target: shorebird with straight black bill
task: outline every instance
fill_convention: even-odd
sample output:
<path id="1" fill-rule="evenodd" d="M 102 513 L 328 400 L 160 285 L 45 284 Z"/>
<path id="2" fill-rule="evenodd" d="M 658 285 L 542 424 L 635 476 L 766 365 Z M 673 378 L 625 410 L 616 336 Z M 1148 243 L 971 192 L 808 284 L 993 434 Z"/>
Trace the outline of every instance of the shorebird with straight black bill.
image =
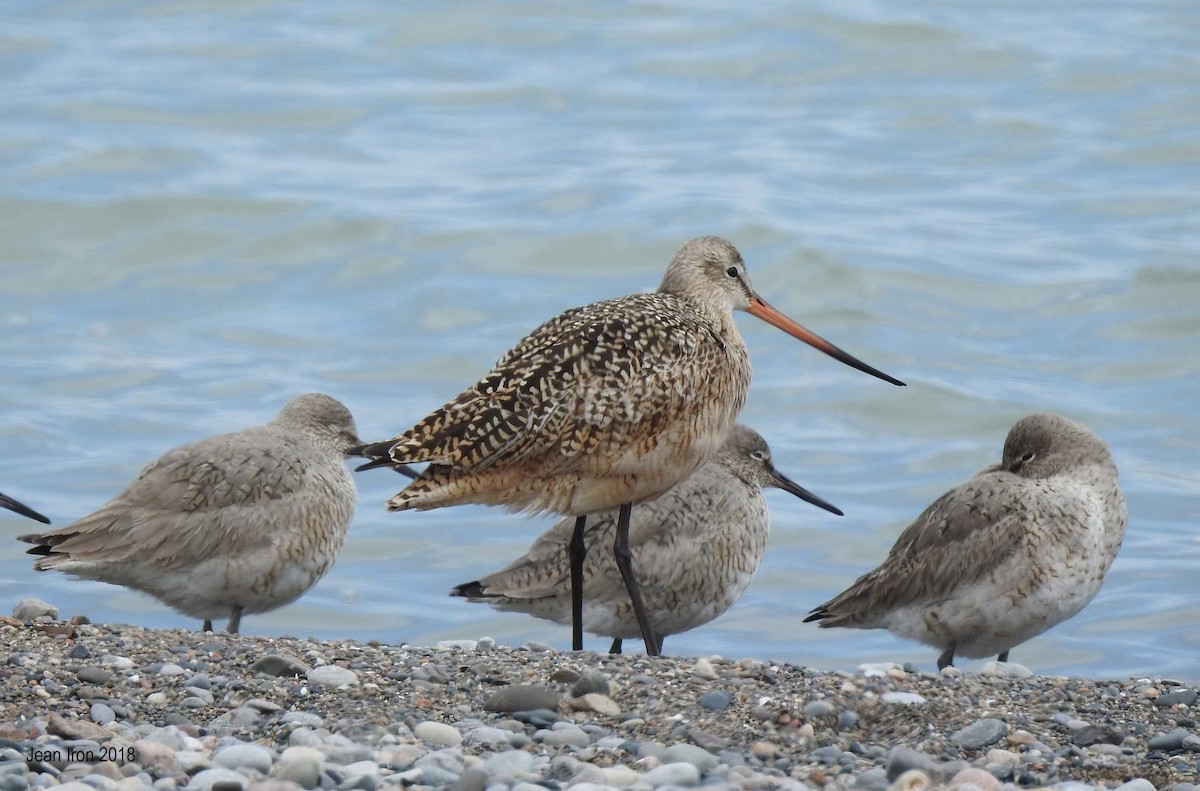
<path id="1" fill-rule="evenodd" d="M 901 535 L 882 564 L 837 596 L 812 610 L 806 621 L 820 621 L 822 627 L 879 628 L 939 648 L 938 669 L 952 664 L 956 654 L 972 659 L 997 654 L 1000 661 L 1007 661 L 1010 649 L 1076 614 L 1096 595 L 1120 547 L 1127 523 L 1126 504 L 1118 483 L 1117 470 L 1107 445 L 1085 426 L 1059 415 L 1038 413 L 1019 420 L 1007 435 L 1000 464 L 987 468 L 934 502 Z"/>
<path id="2" fill-rule="evenodd" d="M 744 310 L 851 366 L 896 385 L 904 383 L 864 363 L 784 316 L 755 293 L 740 253 L 727 240 L 709 236 L 686 242 L 674 255 L 657 292 L 632 295 L 568 310 L 544 323 L 507 352 L 486 376 L 410 429 L 391 439 L 358 447 L 351 452 L 373 460 L 361 468 L 429 463 L 417 479 L 387 502 L 390 510 L 422 510 L 465 503 L 501 505 L 515 511 L 548 512 L 576 518 L 575 537 L 571 543 L 574 624 L 573 645 L 581 648 L 583 538 L 587 513 L 619 508 L 614 553 L 649 653 L 656 654 L 657 640 L 647 618 L 630 561 L 629 520 L 631 506 L 661 495 L 694 471 L 720 448 L 746 400 L 751 374 L 747 350 L 733 320 L 733 310 Z"/>
<path id="3" fill-rule="evenodd" d="M 766 549 L 770 523 L 764 488 L 778 488 L 840 517 L 842 512 L 775 469 L 768 444 L 758 433 L 743 425 L 735 425 L 721 450 L 685 480 L 660 497 L 641 504 L 631 515 L 630 540 L 636 574 L 661 652 L 663 638 L 699 627 L 723 614 L 742 596 L 759 568 Z M 572 596 L 568 548 L 573 532 L 573 521 L 565 518 L 536 540 L 527 553 L 504 568 L 454 588 L 452 595 L 490 604 L 498 610 L 520 612 L 564 624 L 572 621 Z M 610 651 L 620 654 L 623 639 L 638 636 L 639 628 L 612 554 L 588 553 L 584 565 L 584 626 L 587 631 L 614 638 Z M 589 543 L 612 543 L 619 513 L 609 511 L 589 515 L 585 533 Z"/>

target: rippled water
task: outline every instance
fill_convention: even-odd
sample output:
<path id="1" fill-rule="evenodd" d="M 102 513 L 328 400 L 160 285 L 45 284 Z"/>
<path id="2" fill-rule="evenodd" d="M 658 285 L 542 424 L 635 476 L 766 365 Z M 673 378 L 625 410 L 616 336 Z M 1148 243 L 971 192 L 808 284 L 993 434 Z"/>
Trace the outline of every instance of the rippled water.
<path id="1" fill-rule="evenodd" d="M 1013 658 L 1043 672 L 1200 678 L 1200 460 L 1200 23 L 1189 4 L 993 4 L 767 3 L 752 10 L 720 3 L 516 4 L 193 2 L 186 4 L 39 2 L 10 7 L 0 22 L 0 217 L 1 489 L 65 523 L 94 509 L 170 446 L 267 420 L 290 396 L 318 389 L 347 402 L 365 439 L 390 437 L 472 381 L 523 333 L 562 308 L 655 286 L 672 251 L 688 237 L 718 232 L 743 250 L 760 293 L 786 312 L 911 385 L 900 391 L 841 366 L 748 317 L 738 318 L 757 368 L 745 419 L 771 440 L 779 468 L 847 511 L 841 520 L 770 491 L 774 525 L 768 556 L 754 585 L 735 609 L 706 628 L 667 641 L 668 652 L 749 655 L 832 667 L 910 659 L 932 668 L 935 652 L 879 633 L 815 629 L 802 616 L 880 560 L 900 530 L 936 496 L 996 459 L 1009 424 L 1033 410 L 1062 411 L 1088 424 L 1113 445 L 1132 515 L 1125 546 L 1097 600 L 1079 616 L 1014 651 Z M 401 481 L 382 471 L 360 475 L 360 509 L 339 565 L 298 604 L 245 621 L 247 632 L 418 642 L 489 634 L 505 642 L 570 643 L 565 629 L 446 598 L 446 590 L 518 554 L 548 523 L 472 506 L 422 514 L 386 514 L 381 505 Z M 17 541 L 0 542 L 0 602 L 36 593 L 74 614 L 158 626 L 192 625 L 149 599 L 114 587 L 32 573 Z M 3 513 L 0 524 L 10 539 L 32 525 Z"/>

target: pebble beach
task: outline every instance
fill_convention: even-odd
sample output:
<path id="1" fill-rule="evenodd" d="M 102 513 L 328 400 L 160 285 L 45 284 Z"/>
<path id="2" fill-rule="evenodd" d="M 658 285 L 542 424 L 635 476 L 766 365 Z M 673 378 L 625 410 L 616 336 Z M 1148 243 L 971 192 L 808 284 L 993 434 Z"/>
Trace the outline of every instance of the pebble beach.
<path id="1" fill-rule="evenodd" d="M 559 651 L 542 643 L 507 648 L 486 637 L 426 647 L 238 635 L 93 624 L 80 616 L 61 621 L 52 606 L 25 600 L 0 625 L 7 650 L 0 686 L 0 791 L 55 787 L 64 791 L 274 791 L 427 788 L 504 791 L 691 788 L 999 791 L 1018 788 L 1099 789 L 1192 791 L 1196 786 L 1200 748 L 1196 686 L 1170 678 L 1103 680 L 1036 675 L 1017 663 L 972 663 L 967 673 L 951 667 L 939 673 L 893 664 L 864 665 L 849 674 L 749 658 L 622 655 Z"/>

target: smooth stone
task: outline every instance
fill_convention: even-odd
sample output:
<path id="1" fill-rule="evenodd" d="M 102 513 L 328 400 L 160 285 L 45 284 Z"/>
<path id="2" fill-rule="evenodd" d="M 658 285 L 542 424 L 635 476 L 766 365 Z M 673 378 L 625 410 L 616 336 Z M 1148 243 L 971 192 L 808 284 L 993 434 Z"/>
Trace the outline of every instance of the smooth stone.
<path id="1" fill-rule="evenodd" d="M 433 721 L 422 721 L 416 725 L 413 730 L 414 736 L 426 742 L 444 747 L 455 747 L 462 743 L 463 737 L 459 731 L 452 726 Z"/>
<path id="2" fill-rule="evenodd" d="M 1200 752 L 1200 736 L 1190 734 L 1183 739 L 1182 748 L 1191 752 Z"/>
<path id="3" fill-rule="evenodd" d="M 893 782 L 910 770 L 919 770 L 933 778 L 939 778 L 944 774 L 937 762 L 922 752 L 903 746 L 895 746 L 888 752 L 885 771 L 887 780 Z"/>
<path id="4" fill-rule="evenodd" d="M 239 773 L 225 768 L 214 768 L 201 771 L 193 776 L 186 786 L 187 791 L 214 791 L 215 786 L 228 783 L 244 789 L 248 779 Z"/>
<path id="5" fill-rule="evenodd" d="M 554 691 L 541 685 L 512 685 L 498 690 L 489 697 L 483 707 L 486 711 L 502 713 L 513 713 L 545 709 L 555 712 L 559 705 L 559 695 Z"/>
<path id="6" fill-rule="evenodd" d="M 133 661 L 127 657 L 109 654 L 101 657 L 100 661 L 102 666 L 111 668 L 119 672 L 121 672 L 132 669 L 134 665 Z"/>
<path id="7" fill-rule="evenodd" d="M 857 672 L 868 678 L 879 677 L 887 677 L 890 671 L 902 669 L 901 665 L 893 662 L 882 662 L 880 663 L 865 663 L 858 666 Z"/>
<path id="8" fill-rule="evenodd" d="M 712 711 L 721 711 L 729 707 L 732 702 L 732 698 L 729 693 L 722 691 L 713 691 L 704 694 L 698 700 L 698 705 L 702 708 Z"/>
<path id="9" fill-rule="evenodd" d="M 338 688 L 356 685 L 359 683 L 357 674 L 352 670 L 335 665 L 325 665 L 314 668 L 307 673 L 307 679 L 309 683 L 318 686 Z"/>
<path id="10" fill-rule="evenodd" d="M 571 709 L 582 711 L 590 711 L 609 716 L 618 716 L 621 712 L 620 706 L 607 695 L 594 692 L 570 699 Z"/>
<path id="11" fill-rule="evenodd" d="M 476 652 L 478 641 L 469 639 L 453 639 L 440 641 L 435 646 L 435 650 L 444 651 L 457 650 L 467 652 Z"/>
<path id="12" fill-rule="evenodd" d="M 700 781 L 700 770 L 691 763 L 681 762 L 677 763 L 666 763 L 651 770 L 642 775 L 641 780 L 654 788 L 666 786 L 691 787 L 698 785 Z"/>
<path id="13" fill-rule="evenodd" d="M 864 772 L 854 780 L 853 787 L 859 791 L 885 791 L 889 788 L 889 783 L 883 768 L 875 767 Z"/>
<path id="14" fill-rule="evenodd" d="M 180 676 L 186 674 L 188 671 L 178 664 L 172 663 L 165 663 L 159 668 L 158 675 L 169 677 Z"/>
<path id="15" fill-rule="evenodd" d="M 59 611 L 57 607 L 36 597 L 23 597 L 14 607 L 12 613 L 14 619 L 21 621 L 30 621 L 45 616 L 53 620 L 58 618 Z"/>
<path id="16" fill-rule="evenodd" d="M 984 791 L 999 791 L 1002 783 L 992 774 L 982 769 L 971 767 L 958 771 L 948 783 L 950 787 L 970 785 Z"/>
<path id="17" fill-rule="evenodd" d="M 706 750 L 694 745 L 682 743 L 672 745 L 665 750 L 661 757 L 665 765 L 681 762 L 691 764 L 701 773 L 706 773 L 716 768 L 718 764 L 718 759 Z"/>
<path id="18" fill-rule="evenodd" d="M 149 738 L 136 741 L 132 745 L 138 758 L 138 762 L 144 767 L 154 767 L 169 772 L 178 771 L 178 765 L 175 756 L 177 749 Z"/>
<path id="19" fill-rule="evenodd" d="M 116 717 L 114 710 L 108 704 L 96 702 L 91 705 L 89 713 L 93 722 L 102 726 L 115 721 Z"/>
<path id="20" fill-rule="evenodd" d="M 213 753 L 212 760 L 216 765 L 229 769 L 252 769 L 265 775 L 269 772 L 274 761 L 274 752 L 263 745 L 247 743 L 237 743 L 220 749 Z"/>
<path id="21" fill-rule="evenodd" d="M 805 704 L 803 708 L 803 714 L 806 719 L 819 719 L 832 716 L 836 710 L 835 705 L 826 700 L 814 700 Z"/>
<path id="22" fill-rule="evenodd" d="M 490 777 L 496 778 L 501 780 L 519 775 L 524 775 L 532 771 L 535 762 L 533 754 L 523 750 L 509 750 L 504 752 L 496 753 L 484 762 L 484 768 Z"/>
<path id="23" fill-rule="evenodd" d="M 591 740 L 587 733 L 577 726 L 571 725 L 564 728 L 558 728 L 548 731 L 540 731 L 543 735 L 542 740 L 544 744 L 554 746 L 564 746 L 585 747 L 589 745 Z"/>
<path id="24" fill-rule="evenodd" d="M 719 677 L 713 665 L 708 659 L 701 657 L 696 662 L 693 668 L 693 674 L 701 679 L 710 680 L 717 680 Z"/>
<path id="25" fill-rule="evenodd" d="M 606 676 L 598 672 L 589 670 L 584 672 L 573 686 L 570 692 L 570 697 L 577 698 L 593 693 L 605 696 L 612 695 L 611 683 Z"/>
<path id="26" fill-rule="evenodd" d="M 858 723 L 860 717 L 857 712 L 850 710 L 842 710 L 837 717 L 836 724 L 838 731 L 844 731 L 853 729 Z"/>
<path id="27" fill-rule="evenodd" d="M 1154 784 L 1147 780 L 1142 778 L 1136 778 L 1116 787 L 1113 791 L 1155 791 L 1156 788 Z"/>
<path id="28" fill-rule="evenodd" d="M 1149 739 L 1147 743 L 1148 747 L 1152 750 L 1172 751 L 1182 749 L 1184 741 L 1191 733 L 1183 728 L 1178 728 L 1167 733 L 1157 735 Z"/>
<path id="29" fill-rule="evenodd" d="M 76 678 L 82 682 L 99 686 L 103 686 L 111 684 L 115 677 L 111 671 L 98 667 L 83 667 L 76 671 Z"/>
<path id="30" fill-rule="evenodd" d="M 280 721 L 284 723 L 308 727 L 320 727 L 324 721 L 321 716 L 312 712 L 302 711 L 288 711 L 281 716 Z"/>
<path id="31" fill-rule="evenodd" d="M 1193 706 L 1200 695 L 1196 690 L 1182 690 L 1174 692 L 1163 694 L 1154 700 L 1155 705 L 1161 707 L 1168 707 L 1178 705 Z"/>
<path id="32" fill-rule="evenodd" d="M 1009 726 L 1002 720 L 991 718 L 982 718 L 950 735 L 950 740 L 964 749 L 979 749 L 1001 741 L 1007 733 Z"/>
<path id="33" fill-rule="evenodd" d="M 274 677 L 295 677 L 304 676 L 310 672 L 313 668 L 298 657 L 285 653 L 279 654 L 269 654 L 259 658 L 250 667 L 250 671 Z"/>

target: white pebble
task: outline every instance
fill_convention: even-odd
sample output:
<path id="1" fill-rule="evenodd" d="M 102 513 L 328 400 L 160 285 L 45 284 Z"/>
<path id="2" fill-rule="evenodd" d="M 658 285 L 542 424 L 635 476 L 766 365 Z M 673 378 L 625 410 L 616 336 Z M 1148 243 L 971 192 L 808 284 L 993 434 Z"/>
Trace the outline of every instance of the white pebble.
<path id="1" fill-rule="evenodd" d="M 422 721 L 412 730 L 415 736 L 429 743 L 445 747 L 454 747 L 460 745 L 463 739 L 462 735 L 456 728 L 442 723 L 431 721 Z"/>
<path id="2" fill-rule="evenodd" d="M 335 665 L 325 665 L 314 668 L 307 673 L 307 679 L 310 684 L 317 686 L 340 688 L 356 685 L 359 683 L 357 675 L 351 670 Z"/>

